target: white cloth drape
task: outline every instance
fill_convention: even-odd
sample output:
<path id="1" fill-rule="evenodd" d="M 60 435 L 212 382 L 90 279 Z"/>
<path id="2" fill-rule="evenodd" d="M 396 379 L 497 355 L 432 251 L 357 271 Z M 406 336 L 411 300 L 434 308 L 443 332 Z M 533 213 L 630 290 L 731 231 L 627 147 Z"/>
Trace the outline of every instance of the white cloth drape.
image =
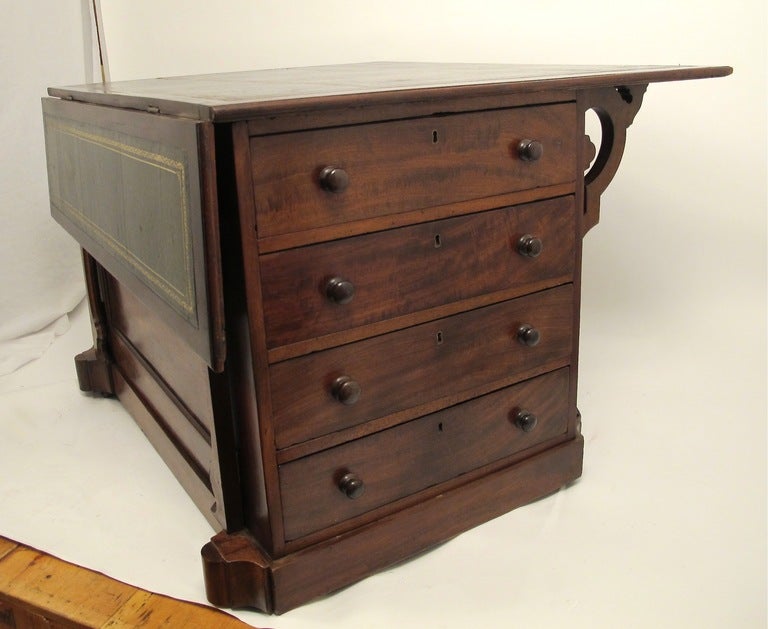
<path id="1" fill-rule="evenodd" d="M 0 11 L 0 94 L 2 105 L 0 117 L 0 226 L 0 376 L 41 355 L 56 336 L 68 328 L 67 316 L 82 299 L 85 292 L 78 245 L 50 218 L 40 100 L 48 86 L 96 81 L 95 41 L 89 0 L 27 0 L 23 2 L 4 3 Z"/>

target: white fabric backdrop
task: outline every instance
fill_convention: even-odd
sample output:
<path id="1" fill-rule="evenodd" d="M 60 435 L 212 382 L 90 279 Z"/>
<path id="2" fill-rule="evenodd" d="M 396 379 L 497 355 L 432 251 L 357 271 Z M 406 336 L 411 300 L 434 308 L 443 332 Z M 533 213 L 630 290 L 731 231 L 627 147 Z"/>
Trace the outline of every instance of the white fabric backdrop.
<path id="1" fill-rule="evenodd" d="M 74 241 L 50 218 L 40 100 L 49 85 L 89 82 L 94 79 L 94 53 L 89 0 L 27 0 L 3 3 L 0 24 L 0 96 L 2 104 L 0 119 L 0 226 L 0 325 L 0 376 L 43 354 L 55 336 L 69 329 L 66 314 L 85 296 L 79 250 Z"/>

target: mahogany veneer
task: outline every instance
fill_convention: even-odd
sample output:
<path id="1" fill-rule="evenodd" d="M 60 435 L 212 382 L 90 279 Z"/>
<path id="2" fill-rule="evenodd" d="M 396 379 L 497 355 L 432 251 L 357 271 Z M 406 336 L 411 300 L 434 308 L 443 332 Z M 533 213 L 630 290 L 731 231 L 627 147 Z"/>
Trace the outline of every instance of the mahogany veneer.
<path id="1" fill-rule="evenodd" d="M 580 476 L 583 444 L 576 404 L 582 235 L 598 221 L 600 195 L 618 169 L 626 136 L 648 83 L 728 75 L 731 68 L 517 66 L 385 63 L 274 70 L 50 89 L 43 102 L 52 214 L 82 245 L 95 345 L 75 359 L 82 390 L 119 397 L 214 527 L 222 531 L 201 550 L 208 596 L 218 606 L 248 606 L 279 613 L 339 588 L 552 491 Z M 603 130 L 599 152 L 584 134 L 584 114 L 596 110 Z"/>

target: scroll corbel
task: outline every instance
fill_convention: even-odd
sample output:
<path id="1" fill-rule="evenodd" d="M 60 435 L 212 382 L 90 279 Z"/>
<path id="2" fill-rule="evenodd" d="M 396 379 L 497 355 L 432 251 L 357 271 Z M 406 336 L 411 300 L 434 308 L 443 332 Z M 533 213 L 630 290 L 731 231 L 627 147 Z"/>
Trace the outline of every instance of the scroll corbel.
<path id="1" fill-rule="evenodd" d="M 94 343 L 93 347 L 79 354 L 74 358 L 80 390 L 98 395 L 109 396 L 116 394 L 112 373 L 112 363 L 108 351 L 106 315 L 99 275 L 100 271 L 97 263 L 93 257 L 83 249 L 82 254 L 88 301 L 91 318 Z"/>
<path id="2" fill-rule="evenodd" d="M 587 111 L 594 110 L 600 123 L 602 136 L 600 147 L 593 165 L 585 175 L 583 234 L 599 222 L 600 197 L 615 176 L 623 155 L 626 139 L 626 130 L 632 123 L 640 108 L 647 84 L 612 87 L 584 91 L 579 99 L 581 115 L 585 115 Z M 588 146 L 592 147 L 591 143 L 587 141 Z"/>

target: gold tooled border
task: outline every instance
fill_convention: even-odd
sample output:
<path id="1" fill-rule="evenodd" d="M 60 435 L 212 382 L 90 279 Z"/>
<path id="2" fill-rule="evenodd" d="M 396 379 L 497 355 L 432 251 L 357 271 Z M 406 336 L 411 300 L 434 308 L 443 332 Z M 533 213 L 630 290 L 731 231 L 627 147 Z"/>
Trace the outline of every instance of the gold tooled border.
<path id="1" fill-rule="evenodd" d="M 114 152 L 126 157 L 160 169 L 175 175 L 178 181 L 180 193 L 182 241 L 186 282 L 185 291 L 178 288 L 139 258 L 122 243 L 90 219 L 79 209 L 63 198 L 56 199 L 70 217 L 92 237 L 129 265 L 142 277 L 181 309 L 190 318 L 195 318 L 195 307 L 193 277 L 190 252 L 191 244 L 185 164 L 166 155 L 155 153 L 94 133 L 87 132 L 47 116 L 46 125 L 48 129 L 100 147 Z"/>

